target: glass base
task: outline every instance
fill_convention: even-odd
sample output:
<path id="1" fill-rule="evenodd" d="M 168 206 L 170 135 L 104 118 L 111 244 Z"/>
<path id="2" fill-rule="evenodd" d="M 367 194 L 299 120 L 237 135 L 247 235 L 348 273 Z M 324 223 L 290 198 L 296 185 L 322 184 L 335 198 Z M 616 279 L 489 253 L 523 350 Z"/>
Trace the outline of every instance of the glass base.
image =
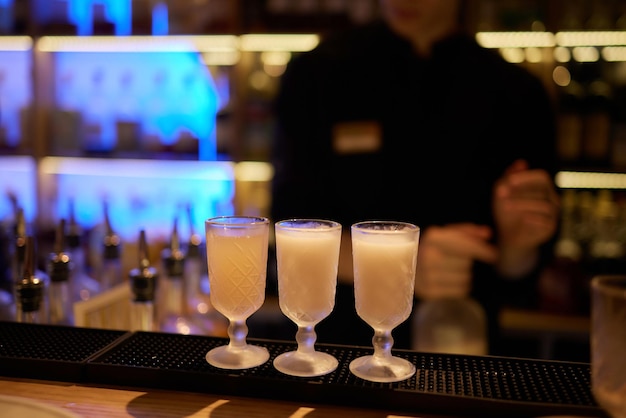
<path id="1" fill-rule="evenodd" d="M 335 370 L 338 365 L 338 360 L 330 354 L 316 351 L 312 353 L 307 354 L 296 351 L 290 351 L 282 354 L 275 358 L 273 364 L 276 369 L 281 372 L 288 375 L 303 377 L 312 377 L 325 375 Z"/>
<path id="2" fill-rule="evenodd" d="M 355 375 L 365 380 L 384 383 L 401 381 L 409 378 L 415 374 L 416 368 L 412 363 L 404 359 L 396 357 L 389 357 L 382 359 L 376 358 L 371 355 L 356 358 L 351 362 L 349 366 L 350 371 Z"/>
<path id="3" fill-rule="evenodd" d="M 242 348 L 234 348 L 227 345 L 214 348 L 206 354 L 206 359 L 208 363 L 216 367 L 227 369 L 245 369 L 258 366 L 266 362 L 269 358 L 269 351 L 263 347 L 248 345 Z"/>

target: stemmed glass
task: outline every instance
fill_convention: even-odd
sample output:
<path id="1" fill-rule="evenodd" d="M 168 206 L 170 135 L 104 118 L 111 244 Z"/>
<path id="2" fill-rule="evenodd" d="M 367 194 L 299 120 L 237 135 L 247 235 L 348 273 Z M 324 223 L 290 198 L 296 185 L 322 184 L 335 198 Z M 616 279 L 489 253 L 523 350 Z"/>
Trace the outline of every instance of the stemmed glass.
<path id="1" fill-rule="evenodd" d="M 296 341 L 298 345 L 297 350 L 283 353 L 274 359 L 274 367 L 281 372 L 290 375 L 304 377 L 320 376 L 331 372 L 337 368 L 339 362 L 332 355 L 315 350 L 314 346 L 316 339 L 315 326 L 330 314 L 334 307 L 342 226 L 335 221 L 311 219 L 292 219 L 278 222 L 275 226 L 279 303 L 282 312 L 297 325 Z"/>
<path id="2" fill-rule="evenodd" d="M 207 362 L 214 366 L 227 369 L 244 369 L 261 365 L 269 359 L 269 351 L 263 347 L 247 344 L 246 339 L 248 332 L 246 320 L 261 307 L 264 302 L 267 268 L 269 225 L 269 219 L 262 217 L 240 216 L 222 216 L 205 220 L 207 261 L 211 301 L 216 310 L 228 318 L 229 322 L 228 332 L 229 344 L 212 349 L 206 355 Z"/>
<path id="3" fill-rule="evenodd" d="M 374 351 L 373 355 L 362 356 L 352 361 L 349 366 L 351 373 L 363 379 L 376 382 L 395 382 L 410 378 L 417 370 L 410 361 L 392 355 L 391 351 L 393 344 L 392 330 L 409 317 L 413 304 L 414 280 L 420 230 L 416 225 L 402 222 L 388 221 L 365 221 L 352 225 L 351 232 L 354 275 L 355 304 L 357 313 L 374 331 L 373 343 Z"/>

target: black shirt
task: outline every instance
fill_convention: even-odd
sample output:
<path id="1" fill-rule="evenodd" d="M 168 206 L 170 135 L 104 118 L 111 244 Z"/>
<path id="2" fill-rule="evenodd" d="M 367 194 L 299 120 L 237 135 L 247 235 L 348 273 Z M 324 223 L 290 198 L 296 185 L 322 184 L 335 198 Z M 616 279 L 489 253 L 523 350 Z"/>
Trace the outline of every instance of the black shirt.
<path id="1" fill-rule="evenodd" d="M 273 150 L 274 176 L 271 217 L 275 220 L 297 217 L 329 218 L 341 222 L 346 230 L 353 222 L 375 219 L 399 220 L 415 223 L 423 229 L 431 225 L 465 222 L 493 225 L 491 204 L 493 183 L 515 159 L 524 158 L 534 167 L 542 167 L 554 174 L 556 168 L 554 118 L 551 100 L 540 80 L 519 66 L 504 61 L 497 52 L 480 47 L 471 36 L 459 34 L 437 43 L 428 59 L 417 56 L 409 42 L 390 31 L 383 23 L 378 22 L 335 35 L 322 41 L 315 50 L 294 57 L 283 76 L 276 103 L 277 133 Z M 477 266 L 481 279 L 474 281 L 474 294 L 492 314 L 500 304 L 501 289 L 495 285 L 492 272 L 484 266 Z M 408 339 L 396 338 L 396 346 L 408 345 Z M 319 341 L 325 340 L 320 330 Z"/>

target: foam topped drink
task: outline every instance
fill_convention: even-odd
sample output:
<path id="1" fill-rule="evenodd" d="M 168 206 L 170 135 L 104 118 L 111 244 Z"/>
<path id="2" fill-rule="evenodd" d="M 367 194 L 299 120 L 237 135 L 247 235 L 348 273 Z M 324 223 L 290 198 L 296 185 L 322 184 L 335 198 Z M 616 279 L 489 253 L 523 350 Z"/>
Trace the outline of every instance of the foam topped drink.
<path id="1" fill-rule="evenodd" d="M 321 228 L 319 223 L 312 222 L 309 226 L 305 224 L 295 228 L 289 223 L 281 223 L 276 228 L 277 264 L 279 279 L 278 283 L 280 299 L 280 307 L 283 313 L 298 325 L 308 325 L 315 324 L 330 314 L 334 306 L 341 232 L 341 224 L 331 224 Z"/>
<path id="2" fill-rule="evenodd" d="M 410 236 L 391 230 L 381 234 L 357 233 L 352 235 L 356 310 L 362 319 L 375 329 L 379 328 L 386 329 L 395 327 L 408 318 L 412 309 L 416 260 L 417 256 L 417 241 Z"/>
<path id="3" fill-rule="evenodd" d="M 393 339 L 390 332 L 408 317 L 412 309 L 414 290 L 414 285 L 420 230 L 417 226 L 409 223 L 393 221 L 365 221 L 351 225 L 353 269 L 354 273 L 355 304 L 358 315 L 374 330 L 373 344 L 375 353 L 359 357 L 351 361 L 349 367 L 351 372 L 362 379 L 378 382 L 394 382 L 407 379 L 416 373 L 416 367 L 410 361 L 392 354 Z"/>
<path id="4" fill-rule="evenodd" d="M 330 314 L 334 307 L 342 226 L 338 222 L 318 219 L 288 219 L 275 224 L 279 302 L 282 312 L 297 325 L 298 329 L 296 333 L 297 349 L 283 353 L 276 357 L 273 363 L 276 369 L 288 375 L 305 377 L 320 376 L 331 372 L 337 368 L 338 360 L 331 354 L 315 350 L 316 333 L 314 329 L 316 324 Z"/>

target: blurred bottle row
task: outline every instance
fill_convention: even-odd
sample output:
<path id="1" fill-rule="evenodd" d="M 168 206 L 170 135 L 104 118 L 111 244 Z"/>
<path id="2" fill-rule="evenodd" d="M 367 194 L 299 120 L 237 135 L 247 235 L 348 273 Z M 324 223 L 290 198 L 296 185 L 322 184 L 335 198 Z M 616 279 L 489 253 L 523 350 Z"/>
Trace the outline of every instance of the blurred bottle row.
<path id="1" fill-rule="evenodd" d="M 133 57 L 144 61 L 144 74 L 139 74 L 137 70 L 124 69 L 120 71 L 119 55 L 108 53 L 108 57 L 98 56 L 104 60 L 109 59 L 109 66 L 96 66 L 88 75 L 86 71 L 73 71 L 70 63 L 60 75 L 57 103 L 52 120 L 53 153 L 108 153 L 128 151 L 149 152 L 173 151 L 182 154 L 198 155 L 201 142 L 213 142 L 203 148 L 213 150 L 205 152 L 204 159 L 215 159 L 215 119 L 221 99 L 211 76 L 199 66 L 182 73 L 182 65 L 158 68 L 146 75 L 145 63 L 149 56 Z M 169 57 L 162 53 L 157 59 L 180 61 L 180 53 Z M 132 68 L 133 64 L 127 56 L 124 65 Z"/>
<path id="2" fill-rule="evenodd" d="M 14 221 L 4 225 L 1 237 L 3 275 L 2 279 L 1 320 L 128 330 L 157 331 L 186 334 L 225 336 L 227 325 L 226 319 L 213 309 L 209 296 L 206 261 L 201 237 L 191 227 L 187 241 L 179 232 L 178 219 L 174 220 L 171 234 L 166 244 L 150 245 L 144 229 L 139 231 L 136 243 L 124 242 L 112 227 L 105 205 L 105 221 L 102 230 L 84 231 L 73 217 L 59 221 L 53 237 L 42 236 L 25 222 L 22 211 L 18 208 Z M 123 261 L 122 248 L 125 254 L 134 254 L 133 266 Z M 157 257 L 150 258 L 150 251 L 156 251 Z"/>
<path id="3" fill-rule="evenodd" d="M 0 5 L 0 33 L 6 34 L 53 35 L 95 35 L 200 34 L 262 32 L 324 32 L 349 25 L 362 23 L 376 18 L 379 13 L 378 0 L 203 0 L 189 1 L 167 0 L 4 0 Z M 626 27 L 626 8 L 621 0 L 553 0 L 549 2 L 538 0 L 468 0 L 466 4 L 468 25 L 477 31 L 548 30 L 554 31 L 569 30 L 618 30 Z"/>
<path id="4" fill-rule="evenodd" d="M 86 55 L 78 53 L 56 52 L 54 68 L 48 70 L 53 79 L 48 88 L 52 91 L 53 105 L 49 120 L 50 129 L 46 134 L 50 154 L 75 155 L 94 153 L 109 154 L 116 152 L 152 153 L 165 151 L 191 155 L 193 159 L 216 160 L 216 117 L 218 110 L 228 105 L 229 93 L 228 79 L 218 73 L 214 77 L 197 53 L 160 51 L 131 54 L 122 52 L 102 52 Z M 33 140 L 34 133 L 31 127 L 34 91 L 30 84 L 31 58 L 27 51 L 0 51 L 0 83 L 0 149 L 6 152 L 27 147 Z"/>
<path id="5" fill-rule="evenodd" d="M 626 192 L 622 190 L 564 189 L 562 193 L 561 210 L 561 224 L 555 246 L 555 257 L 553 265 L 544 273 L 539 283 L 543 310 L 564 313 L 589 314 L 590 284 L 592 276 L 600 274 L 620 274 L 626 271 Z"/>
<path id="6" fill-rule="evenodd" d="M 565 73 L 562 80 L 560 75 L 555 76 L 555 82 L 564 81 L 558 91 L 558 129 L 557 152 L 563 169 L 607 170 L 626 171 L 626 80 L 623 69 L 623 63 L 608 63 L 600 59 L 593 62 L 570 61 L 567 66 L 556 67 Z"/>

